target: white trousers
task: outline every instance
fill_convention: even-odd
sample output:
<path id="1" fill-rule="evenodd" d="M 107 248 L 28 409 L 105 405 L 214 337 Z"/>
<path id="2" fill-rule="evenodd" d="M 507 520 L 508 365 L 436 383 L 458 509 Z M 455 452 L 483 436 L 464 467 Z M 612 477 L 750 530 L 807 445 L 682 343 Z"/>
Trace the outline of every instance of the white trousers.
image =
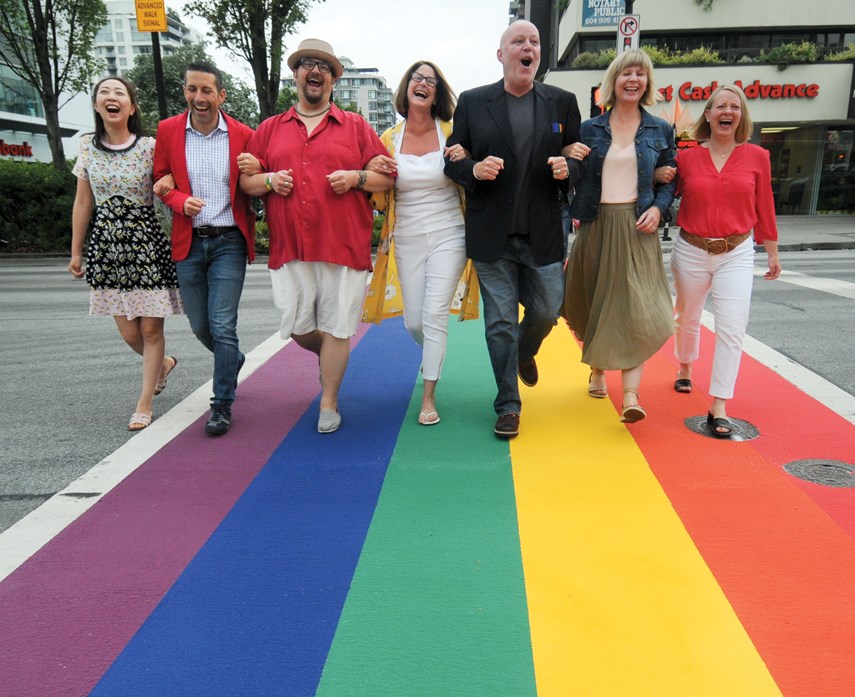
<path id="1" fill-rule="evenodd" d="M 743 340 L 747 328 L 753 280 L 754 258 L 754 239 L 750 237 L 728 253 L 713 255 L 688 243 L 679 236 L 675 241 L 670 263 L 676 291 L 675 314 L 675 357 L 682 363 L 693 363 L 699 356 L 700 330 L 701 318 L 707 296 L 711 291 L 715 333 L 715 347 L 710 385 L 711 396 L 723 399 L 732 399 L 741 359 Z"/>
<path id="2" fill-rule="evenodd" d="M 437 232 L 418 234 L 396 235 L 394 239 L 395 258 L 404 306 L 404 316 L 405 326 L 415 341 L 423 347 L 422 370 L 424 380 L 439 380 L 447 342 L 449 312 L 466 260 L 464 229 L 460 226 Z"/>

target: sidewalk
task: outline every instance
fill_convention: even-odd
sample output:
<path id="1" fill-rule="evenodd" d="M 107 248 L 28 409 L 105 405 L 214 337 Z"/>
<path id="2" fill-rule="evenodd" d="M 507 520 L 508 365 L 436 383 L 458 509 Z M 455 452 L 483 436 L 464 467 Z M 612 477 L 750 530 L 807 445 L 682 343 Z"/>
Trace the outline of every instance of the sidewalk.
<path id="1" fill-rule="evenodd" d="M 779 252 L 816 250 L 848 250 L 855 249 L 855 216 L 788 216 L 777 216 L 779 235 Z M 673 240 L 679 232 L 678 228 L 672 227 L 669 232 L 670 240 L 663 240 L 663 252 L 668 253 L 673 245 Z"/>
<path id="2" fill-rule="evenodd" d="M 176 429 L 170 412 L 127 444 L 131 451 L 166 429 L 177 433 L 0 583 L 0 693 L 17 697 L 275 695 L 294 697 L 566 697 L 571 694 L 598 697 L 851 697 L 855 678 L 855 584 L 855 488 L 823 486 L 791 476 L 783 466 L 807 458 L 850 462 L 855 448 L 855 426 L 747 352 L 733 411 L 760 431 L 754 440 L 719 441 L 686 428 L 705 415 L 713 337 L 705 328 L 693 394 L 675 395 L 673 346 L 669 343 L 647 363 L 643 400 L 651 416 L 636 425 L 619 423 L 620 377 L 609 374 L 609 399 L 590 400 L 579 348 L 565 327 L 556 327 L 538 356 L 542 382 L 524 390 L 521 435 L 509 443 L 492 436 L 494 386 L 480 321 L 452 322 L 440 396 L 441 424 L 418 426 L 420 354 L 398 319 L 359 329 L 341 394 L 342 429 L 326 437 L 315 432 L 319 405 L 316 358 L 291 343 L 275 353 L 242 378 L 232 431 L 220 440 L 203 435 L 204 412 L 188 428 Z M 125 465 L 113 455 L 97 466 L 102 471 L 57 496 L 84 502 L 102 490 L 102 477 Z"/>
<path id="3" fill-rule="evenodd" d="M 838 215 L 836 216 L 778 216 L 777 220 L 779 232 L 779 250 L 783 252 L 790 251 L 823 250 L 846 250 L 855 249 L 855 215 Z M 3 253 L 0 247 L 0 263 L 21 262 L 47 258 L 65 258 L 68 254 L 23 254 Z M 669 253 L 673 244 L 673 239 L 679 232 L 679 228 L 671 227 L 669 233 L 671 240 L 663 240 L 663 252 Z M 266 255 L 259 255 L 255 263 L 267 263 Z"/>

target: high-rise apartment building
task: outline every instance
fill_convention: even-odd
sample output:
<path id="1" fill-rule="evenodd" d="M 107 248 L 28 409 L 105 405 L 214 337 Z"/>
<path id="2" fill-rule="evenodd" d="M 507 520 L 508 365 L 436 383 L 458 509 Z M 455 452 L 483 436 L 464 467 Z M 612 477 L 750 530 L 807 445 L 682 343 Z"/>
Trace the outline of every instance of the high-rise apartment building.
<path id="1" fill-rule="evenodd" d="M 96 57 L 105 63 L 105 69 L 98 78 L 110 76 L 125 76 L 132 68 L 137 55 L 151 53 L 152 49 L 151 32 L 137 32 L 135 4 L 132 0 L 105 0 L 109 19 L 96 36 Z M 167 15 L 168 31 L 159 33 L 161 55 L 168 56 L 179 47 L 203 42 L 202 34 Z"/>

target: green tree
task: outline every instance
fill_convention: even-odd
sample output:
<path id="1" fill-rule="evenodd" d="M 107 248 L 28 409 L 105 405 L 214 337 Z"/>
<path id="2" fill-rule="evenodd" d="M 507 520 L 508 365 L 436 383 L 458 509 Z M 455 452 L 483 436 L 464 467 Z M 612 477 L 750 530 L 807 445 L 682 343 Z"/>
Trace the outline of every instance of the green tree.
<path id="1" fill-rule="evenodd" d="M 335 103 L 338 107 L 344 111 L 348 111 L 360 114 L 360 115 L 364 116 L 360 108 L 357 103 L 352 102 L 348 102 L 344 103 L 338 101 L 337 99 L 333 98 L 333 103 Z"/>
<path id="2" fill-rule="evenodd" d="M 206 52 L 203 43 L 179 47 L 173 54 L 162 58 L 167 114 L 171 116 L 183 112 L 187 107 L 183 91 L 185 67 L 191 62 L 202 62 L 215 63 Z M 137 95 L 144 126 L 148 132 L 155 133 L 158 118 L 157 97 L 153 58 L 151 54 L 140 54 L 136 59 L 134 67 L 128 74 L 129 79 L 134 83 L 137 89 Z M 258 108 L 251 88 L 240 80 L 223 72 L 223 80 L 226 91 L 226 98 L 223 108 L 229 115 L 253 127 L 258 126 Z"/>
<path id="3" fill-rule="evenodd" d="M 276 113 L 283 113 L 289 109 L 292 106 L 298 103 L 298 96 L 296 91 L 286 86 L 287 87 L 282 87 L 278 95 L 276 105 Z"/>
<path id="4" fill-rule="evenodd" d="M 277 98 L 276 107 L 276 113 L 283 113 L 298 103 L 298 95 L 296 91 L 288 86 L 281 87 L 281 89 Z M 362 112 L 357 103 L 349 102 L 343 103 L 335 97 L 335 93 L 333 93 L 333 102 L 344 111 L 349 111 L 361 114 L 362 116 Z"/>
<path id="5" fill-rule="evenodd" d="M 249 63 L 253 72 L 259 103 L 261 120 L 276 114 L 277 100 L 280 89 L 284 39 L 299 24 L 306 21 L 306 13 L 313 0 L 244 0 L 238 3 L 231 0 L 193 0 L 185 6 L 185 10 L 206 20 L 210 26 L 217 45 L 226 49 Z"/>
<path id="6" fill-rule="evenodd" d="M 64 169 L 66 165 L 59 123 L 59 110 L 67 100 L 60 102 L 62 93 L 73 96 L 82 91 L 88 91 L 91 76 L 97 73 L 99 65 L 92 54 L 96 35 L 107 19 L 107 10 L 102 0 L 0 0 L 0 57 L 15 74 L 33 86 L 38 93 L 43 104 L 48 138 L 54 167 Z"/>

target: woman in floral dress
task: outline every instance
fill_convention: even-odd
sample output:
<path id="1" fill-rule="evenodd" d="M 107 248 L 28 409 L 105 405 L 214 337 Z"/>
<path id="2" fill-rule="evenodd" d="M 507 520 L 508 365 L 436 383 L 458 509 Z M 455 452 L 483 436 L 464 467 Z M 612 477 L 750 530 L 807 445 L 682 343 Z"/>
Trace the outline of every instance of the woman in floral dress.
<path id="1" fill-rule="evenodd" d="M 85 277 L 91 289 L 90 315 L 113 316 L 123 340 L 143 358 L 143 378 L 139 398 L 128 426 L 131 431 L 143 430 L 152 422 L 152 398 L 165 387 L 167 376 L 177 363 L 174 358 L 165 356 L 164 317 L 183 313 L 175 267 L 171 257 L 169 242 L 157 220 L 153 206 L 153 165 L 154 139 L 143 135 L 133 85 L 122 78 L 107 78 L 99 82 L 94 88 L 95 133 L 81 137 L 79 153 L 73 172 L 78 178 L 72 217 L 72 245 L 69 271 L 76 278 Z M 85 268 L 81 251 L 90 231 Z"/>

